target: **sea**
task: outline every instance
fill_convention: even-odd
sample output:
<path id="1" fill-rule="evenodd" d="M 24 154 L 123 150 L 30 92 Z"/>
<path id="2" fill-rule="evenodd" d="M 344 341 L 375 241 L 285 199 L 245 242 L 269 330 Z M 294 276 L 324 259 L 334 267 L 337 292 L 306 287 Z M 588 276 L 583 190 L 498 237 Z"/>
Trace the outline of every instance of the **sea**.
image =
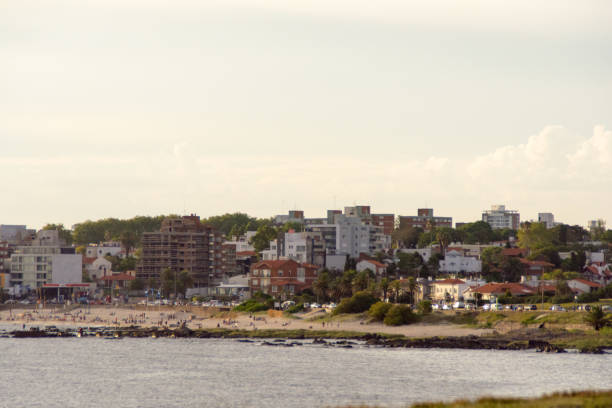
<path id="1" fill-rule="evenodd" d="M 315 344 L 310 340 L 299 341 L 294 345 L 265 345 L 264 341 L 244 342 L 233 339 L 206 339 L 136 338 L 108 339 L 92 337 L 26 339 L 0 338 L 0 407 L 182 407 L 334 407 L 355 404 L 388 407 L 406 406 L 415 402 L 478 398 L 484 396 L 504 396 L 527 397 L 560 391 L 594 389 L 612 389 L 612 354 L 596 355 L 574 353 L 552 354 L 529 351 L 456 350 L 450 349 L 391 349 L 355 344 L 352 348 Z"/>

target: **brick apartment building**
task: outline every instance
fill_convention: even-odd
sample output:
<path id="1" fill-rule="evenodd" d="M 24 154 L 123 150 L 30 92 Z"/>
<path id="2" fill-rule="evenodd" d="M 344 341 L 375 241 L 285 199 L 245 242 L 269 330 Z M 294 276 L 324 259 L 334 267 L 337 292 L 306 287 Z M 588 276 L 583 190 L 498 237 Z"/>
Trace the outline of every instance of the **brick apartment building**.
<path id="1" fill-rule="evenodd" d="M 153 279 L 158 282 L 163 271 L 167 268 L 178 273 L 185 270 L 190 271 L 195 287 L 205 287 L 222 277 L 222 253 L 221 249 L 222 243 L 222 236 L 214 227 L 201 224 L 199 216 L 191 215 L 179 218 L 167 219 L 162 222 L 161 230 L 158 232 L 142 233 L 142 257 L 137 269 L 136 277 L 145 280 Z"/>
<path id="2" fill-rule="evenodd" d="M 419 208 L 416 216 L 399 216 L 399 228 L 402 229 L 409 227 L 417 228 L 421 228 L 426 231 L 436 227 L 447 227 L 452 228 L 452 217 L 434 217 L 434 210 L 430 208 Z"/>
<path id="3" fill-rule="evenodd" d="M 275 296 L 281 295 L 282 293 L 293 294 L 301 292 L 303 289 L 311 287 L 318 274 L 318 267 L 307 263 L 299 263 L 293 260 L 273 260 L 271 261 L 262 261 L 252 265 L 249 275 L 249 285 L 251 293 L 258 291 Z"/>
<path id="4" fill-rule="evenodd" d="M 395 228 L 395 214 L 371 214 L 371 225 L 376 226 L 382 228 L 385 235 L 391 235 Z"/>

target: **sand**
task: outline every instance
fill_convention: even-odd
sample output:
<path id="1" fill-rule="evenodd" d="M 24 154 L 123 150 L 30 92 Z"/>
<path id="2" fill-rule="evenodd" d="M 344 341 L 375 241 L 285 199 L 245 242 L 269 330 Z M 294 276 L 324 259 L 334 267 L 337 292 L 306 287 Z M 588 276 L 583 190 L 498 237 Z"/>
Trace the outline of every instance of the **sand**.
<path id="1" fill-rule="evenodd" d="M 291 330 L 301 329 L 312 330 L 337 330 L 370 333 L 378 333 L 401 334 L 408 337 L 454 336 L 481 335 L 491 333 L 491 329 L 479 329 L 450 324 L 417 324 L 395 327 L 386 326 L 381 323 L 370 323 L 358 318 L 339 321 L 325 322 L 302 319 L 260 314 L 253 316 L 243 313 L 225 313 L 225 318 L 211 316 L 216 311 L 194 306 L 163 307 L 105 306 L 79 307 L 65 308 L 60 306 L 42 309 L 22 308 L 0 311 L 0 326 L 15 326 L 16 328 L 37 326 L 41 328 L 48 325 L 76 327 L 97 326 L 123 326 L 136 325 L 145 327 L 162 326 L 174 327 L 184 321 L 190 329 L 222 328 L 250 330 L 260 329 Z"/>

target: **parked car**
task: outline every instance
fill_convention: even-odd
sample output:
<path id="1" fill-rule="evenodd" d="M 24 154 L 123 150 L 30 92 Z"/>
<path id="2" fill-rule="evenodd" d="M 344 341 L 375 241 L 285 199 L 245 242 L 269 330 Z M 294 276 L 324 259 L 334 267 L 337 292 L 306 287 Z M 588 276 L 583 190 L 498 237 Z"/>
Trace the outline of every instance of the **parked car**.
<path id="1" fill-rule="evenodd" d="M 563 307 L 559 305 L 555 305 L 551 306 L 550 310 L 553 311 L 565 311 L 567 310 Z"/>
<path id="2" fill-rule="evenodd" d="M 459 301 L 455 302 L 453 305 L 454 310 L 455 309 L 463 309 L 465 308 L 465 304 L 463 302 Z"/>
<path id="3" fill-rule="evenodd" d="M 530 305 L 525 306 L 525 310 L 537 310 L 537 306 L 534 304 Z"/>
<path id="4" fill-rule="evenodd" d="M 435 303 L 433 304 L 432 305 L 432 310 L 440 310 L 440 308 L 441 308 L 439 304 Z"/>
<path id="5" fill-rule="evenodd" d="M 491 310 L 491 304 L 487 304 L 489 303 L 485 304 L 482 307 L 483 311 L 487 311 Z"/>
<path id="6" fill-rule="evenodd" d="M 451 306 L 447 305 L 449 304 L 445 304 L 442 306 L 442 310 L 451 310 Z"/>
<path id="7" fill-rule="evenodd" d="M 502 311 L 504 307 L 502 304 L 501 304 L 495 303 L 497 304 L 491 304 L 491 310 L 494 311 Z"/>

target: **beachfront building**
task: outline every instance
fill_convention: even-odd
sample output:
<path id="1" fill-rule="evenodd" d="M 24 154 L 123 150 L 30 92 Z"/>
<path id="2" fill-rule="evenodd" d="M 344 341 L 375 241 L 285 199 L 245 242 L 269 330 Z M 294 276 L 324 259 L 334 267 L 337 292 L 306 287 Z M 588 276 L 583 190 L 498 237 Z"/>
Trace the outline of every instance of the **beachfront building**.
<path id="1" fill-rule="evenodd" d="M 97 244 L 89 244 L 85 249 L 85 254 L 84 254 L 86 258 L 96 258 L 108 256 L 116 256 L 120 257 L 124 254 L 120 242 L 110 241 L 112 242 L 105 242 Z"/>
<path id="2" fill-rule="evenodd" d="M 258 291 L 275 296 L 283 294 L 295 294 L 301 292 L 304 288 L 309 288 L 317 277 L 318 267 L 307 263 L 300 263 L 294 260 L 289 259 L 287 260 L 280 260 L 262 261 L 252 265 L 249 275 L 249 286 L 251 294 Z"/>
<path id="3" fill-rule="evenodd" d="M 441 272 L 452 274 L 480 274 L 482 270 L 482 262 L 474 257 L 465 256 L 463 251 L 453 249 L 451 250 L 447 250 L 444 259 L 439 261 L 439 268 Z"/>
<path id="4" fill-rule="evenodd" d="M 74 248 L 62 246 L 63 242 L 59 237 L 58 231 L 52 230 L 40 230 L 30 246 L 18 246 L 10 259 L 10 286 L 16 287 L 27 290 L 32 290 L 40 288 L 49 283 L 60 284 L 70 284 L 82 283 L 82 256 L 75 253 Z"/>
<path id="5" fill-rule="evenodd" d="M 137 268 L 136 277 L 146 281 L 151 280 L 159 282 L 162 273 L 166 268 L 177 274 L 185 270 L 191 274 L 195 288 L 204 288 L 222 279 L 221 261 L 222 255 L 222 236 L 214 227 L 202 224 L 199 217 L 194 214 L 177 218 L 165 219 L 159 232 L 142 233 L 142 256 Z"/>
<path id="6" fill-rule="evenodd" d="M 430 283 L 430 296 L 433 302 L 448 301 L 455 301 L 462 297 L 463 291 L 471 285 L 467 282 L 459 279 L 446 279 L 442 280 L 434 281 Z"/>

